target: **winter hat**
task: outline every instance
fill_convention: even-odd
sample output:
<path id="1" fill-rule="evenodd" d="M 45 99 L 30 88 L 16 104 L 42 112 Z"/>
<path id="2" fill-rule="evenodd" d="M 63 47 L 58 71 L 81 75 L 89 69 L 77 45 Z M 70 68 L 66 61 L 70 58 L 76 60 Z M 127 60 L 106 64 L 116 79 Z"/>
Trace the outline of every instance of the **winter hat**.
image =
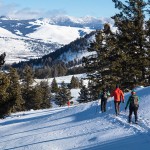
<path id="1" fill-rule="evenodd" d="M 119 85 L 117 83 L 116 88 L 119 88 Z"/>
<path id="2" fill-rule="evenodd" d="M 135 90 L 132 90 L 131 94 L 136 94 Z"/>

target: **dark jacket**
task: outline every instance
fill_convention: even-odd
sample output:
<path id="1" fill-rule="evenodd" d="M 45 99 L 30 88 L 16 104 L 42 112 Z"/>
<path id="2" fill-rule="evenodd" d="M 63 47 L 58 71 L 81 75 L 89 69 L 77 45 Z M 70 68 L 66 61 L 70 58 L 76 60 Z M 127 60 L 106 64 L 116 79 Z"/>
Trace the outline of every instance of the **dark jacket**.
<path id="1" fill-rule="evenodd" d="M 128 99 L 128 101 L 127 101 L 125 109 L 127 109 L 128 106 L 131 107 L 131 104 L 132 98 L 136 97 L 138 100 L 139 103 L 140 99 L 137 95 L 131 95 Z"/>

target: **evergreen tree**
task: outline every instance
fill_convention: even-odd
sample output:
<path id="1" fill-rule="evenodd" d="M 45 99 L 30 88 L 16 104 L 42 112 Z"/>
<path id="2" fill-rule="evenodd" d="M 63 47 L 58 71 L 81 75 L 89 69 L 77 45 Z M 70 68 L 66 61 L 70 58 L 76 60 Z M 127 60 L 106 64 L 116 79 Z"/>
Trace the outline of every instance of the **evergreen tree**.
<path id="1" fill-rule="evenodd" d="M 9 79 L 10 77 L 10 84 L 8 89 L 9 97 L 9 101 L 11 102 L 10 106 L 9 110 L 10 108 L 10 112 L 16 112 L 24 110 L 24 103 L 25 103 L 22 97 L 21 88 L 21 86 L 19 82 L 19 76 L 16 69 L 12 68 L 10 68 Z"/>
<path id="2" fill-rule="evenodd" d="M 30 104 L 28 104 L 28 107 L 31 109 L 37 110 L 41 108 L 42 100 L 43 100 L 41 88 L 39 84 L 35 85 L 31 92 L 30 99 Z"/>
<path id="3" fill-rule="evenodd" d="M 49 83 L 45 81 L 41 81 L 43 82 L 40 82 L 41 91 L 42 95 L 42 102 L 40 107 L 43 109 L 46 108 L 48 108 L 52 107 L 51 102 L 51 90 L 48 84 Z"/>
<path id="4" fill-rule="evenodd" d="M 80 79 L 79 84 L 79 88 L 82 88 L 83 84 L 83 79 Z"/>
<path id="5" fill-rule="evenodd" d="M 116 75 L 120 74 L 120 83 L 124 85 L 124 86 L 129 85 L 133 88 L 135 81 L 136 83 L 137 84 L 144 83 L 148 74 L 148 72 L 147 68 L 149 68 L 150 62 L 149 58 L 147 53 L 150 53 L 149 48 L 149 43 L 148 38 L 146 34 L 146 23 L 145 18 L 146 8 L 148 7 L 149 3 L 148 3 L 143 0 L 129 0 L 124 3 L 118 0 L 111 0 L 115 3 L 115 7 L 119 9 L 120 13 L 117 14 L 112 17 L 114 19 L 115 25 L 117 28 L 117 36 L 116 34 L 117 42 L 117 49 L 115 49 L 114 53 L 119 54 L 119 58 L 115 60 L 112 65 L 112 69 L 113 75 L 118 76 Z"/>
<path id="6" fill-rule="evenodd" d="M 60 106 L 62 106 L 66 104 L 71 98 L 71 93 L 69 89 L 67 87 L 63 81 L 61 84 L 61 88 L 60 86 L 58 93 L 56 95 L 56 103 Z"/>
<path id="7" fill-rule="evenodd" d="M 150 44 L 149 46 L 150 40 L 150 18 L 146 23 L 146 29 L 147 41 L 148 45 L 147 48 L 148 46 L 147 50 L 147 54 L 146 54 L 149 59 L 148 64 L 146 69 L 147 71 L 147 76 L 146 74 L 147 79 L 145 80 L 149 83 L 146 84 L 150 85 Z M 149 11 L 149 13 L 150 13 L 150 12 Z"/>
<path id="8" fill-rule="evenodd" d="M 5 52 L 1 54 L 0 57 L 0 67 L 2 67 L 4 65 L 5 61 L 6 53 Z"/>
<path id="9" fill-rule="evenodd" d="M 33 79 L 33 72 L 31 68 L 32 67 L 26 66 L 24 70 L 23 71 L 23 75 L 22 84 L 23 86 L 22 91 L 22 95 L 25 102 L 25 108 L 28 110 L 33 109 L 34 103 L 32 100 L 33 100 L 33 96 L 32 91 L 33 93 L 32 89 L 33 91 L 33 87 L 32 85 L 34 80 Z"/>
<path id="10" fill-rule="evenodd" d="M 70 84 L 71 89 L 72 88 L 79 88 L 79 79 L 76 77 L 72 76 Z"/>
<path id="11" fill-rule="evenodd" d="M 79 97 L 78 98 L 80 103 L 86 102 L 90 101 L 89 97 L 90 98 L 88 87 L 87 89 L 85 85 L 84 84 L 81 88 L 81 89 L 79 93 Z"/>
<path id="12" fill-rule="evenodd" d="M 98 98 L 99 88 L 100 90 L 99 84 L 96 83 L 95 80 L 91 80 L 91 78 L 88 83 L 89 97 L 89 99 L 87 100 L 91 101 L 96 100 Z"/>
<path id="13" fill-rule="evenodd" d="M 9 114 L 10 110 L 9 112 L 10 108 L 10 106 L 11 102 L 9 98 L 8 99 L 9 94 L 7 90 L 9 86 L 10 82 L 10 81 L 7 75 L 3 73 L 0 73 L 0 118 L 4 118 L 4 116 Z"/>
<path id="14" fill-rule="evenodd" d="M 114 33 L 110 30 L 110 25 L 105 23 L 104 28 L 105 29 L 97 31 L 97 33 L 95 37 L 95 41 L 92 43 L 91 43 L 89 48 L 88 49 L 89 52 L 93 52 L 93 54 L 87 57 L 84 57 L 83 60 L 83 65 L 87 71 L 88 73 L 87 77 L 89 81 L 90 85 L 89 84 L 89 89 L 91 93 L 91 98 L 97 97 L 99 89 L 105 87 L 107 84 L 107 86 L 111 86 L 113 81 L 111 77 L 112 72 L 111 71 L 111 63 L 113 59 L 112 56 L 112 52 L 116 43 L 116 41 Z"/>
<path id="15" fill-rule="evenodd" d="M 51 92 L 53 93 L 57 93 L 58 91 L 58 85 L 55 78 L 52 80 L 51 87 Z"/>
<path id="16" fill-rule="evenodd" d="M 30 89 L 31 85 L 33 84 L 34 78 L 33 72 L 31 67 L 26 65 L 23 71 L 23 80 L 22 81 L 25 88 Z"/>
<path id="17" fill-rule="evenodd" d="M 149 21 L 145 21 L 145 11 L 149 3 L 144 2 L 144 0 L 133 0 L 125 1 L 126 4 L 118 0 L 113 0 L 115 7 L 119 9 L 120 13 L 117 14 L 112 17 L 114 19 L 115 25 L 117 28 L 116 32 L 113 33 L 110 29 L 109 24 L 105 24 L 103 30 L 98 31 L 96 35 L 95 42 L 91 44 L 88 50 L 90 52 L 96 52 L 90 56 L 83 58 L 83 66 L 87 69 L 88 73 L 88 78 L 93 87 L 97 88 L 107 87 L 111 89 L 117 83 L 121 85 L 125 88 L 132 88 L 139 84 L 146 84 L 150 77 L 149 76 L 150 61 L 149 57 L 150 53 L 149 44 Z"/>

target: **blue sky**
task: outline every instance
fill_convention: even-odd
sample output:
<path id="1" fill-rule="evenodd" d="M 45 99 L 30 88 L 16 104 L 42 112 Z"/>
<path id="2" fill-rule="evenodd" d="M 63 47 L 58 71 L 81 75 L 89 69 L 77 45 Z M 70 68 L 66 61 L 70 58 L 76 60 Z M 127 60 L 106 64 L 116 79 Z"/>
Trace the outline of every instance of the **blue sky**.
<path id="1" fill-rule="evenodd" d="M 112 0 L 0 0 L 0 15 L 7 15 L 16 17 L 15 16 L 21 17 L 21 15 L 28 17 L 44 17 L 49 15 L 58 14 L 64 14 L 76 17 L 92 16 L 95 17 L 110 17 L 116 13 L 117 11 L 114 7 L 114 2 L 113 4 Z"/>

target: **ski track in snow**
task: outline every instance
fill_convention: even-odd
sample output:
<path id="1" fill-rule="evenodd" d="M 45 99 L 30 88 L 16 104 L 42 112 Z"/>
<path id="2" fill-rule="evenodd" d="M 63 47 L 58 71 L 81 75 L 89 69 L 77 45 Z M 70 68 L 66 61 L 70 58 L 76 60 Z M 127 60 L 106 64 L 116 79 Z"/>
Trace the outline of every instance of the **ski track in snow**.
<path id="1" fill-rule="evenodd" d="M 129 124 L 127 120 L 128 118 L 128 110 L 125 112 L 124 110 L 125 104 L 120 104 L 121 111 L 119 116 L 115 116 L 114 113 L 115 113 L 112 99 L 109 100 L 107 104 L 107 112 L 103 113 L 100 112 L 100 106 L 97 101 L 86 103 L 76 105 L 69 108 L 65 106 L 42 110 L 23 112 L 13 114 L 5 119 L 0 120 L 0 150 L 107 150 L 111 148 L 111 150 L 116 150 L 117 147 L 121 150 L 134 150 L 132 149 L 141 150 L 142 147 L 145 150 L 149 150 L 150 140 L 150 116 L 148 112 L 150 108 L 149 101 L 150 101 L 149 96 L 142 98 L 149 89 L 144 88 L 143 92 L 139 90 L 139 94 L 141 97 L 141 101 L 140 108 L 138 112 L 139 120 L 139 125 L 133 124 Z M 125 95 L 126 99 L 127 99 L 128 95 Z M 134 114 L 132 118 L 134 121 Z"/>

